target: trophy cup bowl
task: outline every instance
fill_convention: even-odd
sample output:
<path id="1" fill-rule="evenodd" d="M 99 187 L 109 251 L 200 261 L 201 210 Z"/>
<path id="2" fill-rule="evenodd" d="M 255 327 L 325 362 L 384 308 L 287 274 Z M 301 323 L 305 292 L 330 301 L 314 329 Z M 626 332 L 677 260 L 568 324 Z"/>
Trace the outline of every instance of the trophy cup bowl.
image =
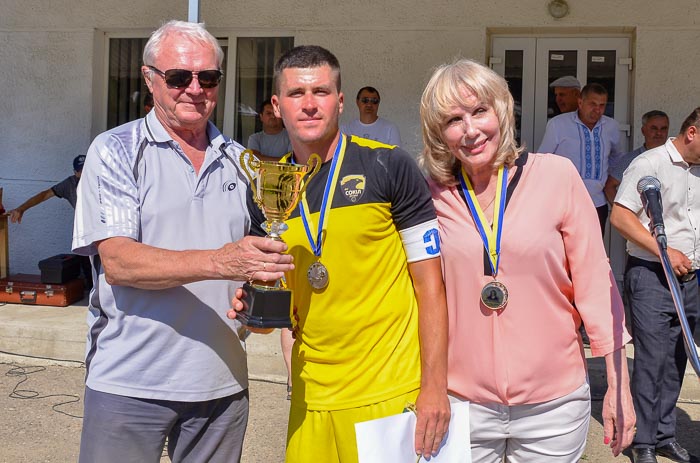
<path id="1" fill-rule="evenodd" d="M 263 225 L 267 233 L 267 238 L 283 241 L 280 236 L 288 227 L 284 222 L 296 207 L 309 181 L 318 171 L 322 163 L 318 154 L 313 154 L 306 165 L 263 161 L 256 158 L 251 150 L 244 150 L 240 156 L 240 163 L 250 182 L 253 198 L 266 217 L 266 221 Z M 242 300 L 244 308 L 236 317 L 245 325 L 254 328 L 291 328 L 292 291 L 285 288 L 281 280 L 270 283 L 266 282 L 247 282 L 243 285 L 244 295 Z"/>

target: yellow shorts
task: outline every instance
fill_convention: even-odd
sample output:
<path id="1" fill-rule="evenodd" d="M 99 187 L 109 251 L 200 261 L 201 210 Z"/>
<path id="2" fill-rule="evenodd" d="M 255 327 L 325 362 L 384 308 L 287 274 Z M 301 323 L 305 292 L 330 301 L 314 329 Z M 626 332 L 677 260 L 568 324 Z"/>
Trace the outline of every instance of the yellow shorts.
<path id="1" fill-rule="evenodd" d="M 286 458 L 286 463 L 358 463 L 358 457 L 354 423 L 376 419 L 396 414 L 401 413 L 408 403 L 415 403 L 419 389 L 385 401 L 365 406 L 342 410 L 324 411 L 308 410 L 302 407 L 291 407 L 288 428 Z"/>

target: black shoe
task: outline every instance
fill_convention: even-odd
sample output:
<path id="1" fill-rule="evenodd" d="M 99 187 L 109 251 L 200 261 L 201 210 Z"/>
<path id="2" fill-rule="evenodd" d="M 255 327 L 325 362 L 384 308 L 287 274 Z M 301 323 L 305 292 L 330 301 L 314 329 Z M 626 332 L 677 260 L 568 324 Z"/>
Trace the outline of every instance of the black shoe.
<path id="1" fill-rule="evenodd" d="M 632 459 L 633 463 L 658 463 L 655 452 L 655 449 L 651 448 L 632 448 Z"/>
<path id="2" fill-rule="evenodd" d="M 656 454 L 664 457 L 676 462 L 682 463 L 686 463 L 690 462 L 690 456 L 687 450 L 675 441 L 655 449 Z"/>

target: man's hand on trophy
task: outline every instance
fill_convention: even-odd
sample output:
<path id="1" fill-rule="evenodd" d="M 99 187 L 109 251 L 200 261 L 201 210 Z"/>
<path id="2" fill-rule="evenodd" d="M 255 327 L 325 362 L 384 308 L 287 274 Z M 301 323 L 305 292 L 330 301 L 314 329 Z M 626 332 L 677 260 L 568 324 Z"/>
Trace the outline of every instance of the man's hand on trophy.
<path id="1" fill-rule="evenodd" d="M 285 272 L 290 271 L 294 269 L 292 256 L 287 254 L 281 254 L 288 249 L 285 243 L 267 238 L 248 236 L 234 243 L 228 243 L 214 253 L 212 259 L 216 271 L 222 278 L 240 281 L 272 281 L 282 278 Z"/>
<path id="2" fill-rule="evenodd" d="M 237 288 L 231 303 L 231 309 L 227 313 L 227 317 L 230 319 L 235 319 L 238 312 L 248 309 L 245 299 L 246 296 L 244 288 Z M 261 328 L 246 326 L 247 330 L 253 333 L 260 334 L 268 334 L 274 331 L 274 328 Z"/>

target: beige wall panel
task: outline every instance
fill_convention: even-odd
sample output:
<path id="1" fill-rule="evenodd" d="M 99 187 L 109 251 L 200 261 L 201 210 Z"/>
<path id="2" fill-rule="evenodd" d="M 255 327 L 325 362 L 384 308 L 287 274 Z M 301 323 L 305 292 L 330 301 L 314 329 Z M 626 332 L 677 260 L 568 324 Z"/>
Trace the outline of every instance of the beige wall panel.
<path id="1" fill-rule="evenodd" d="M 698 78 L 700 67 L 694 50 L 700 42 L 700 29 L 639 28 L 637 36 L 633 118 L 635 141 L 634 146 L 639 146 L 643 141 L 640 131 L 641 117 L 647 110 L 658 109 L 665 111 L 670 117 L 670 135 L 676 135 L 682 122 L 694 108 L 700 106 L 700 82 Z"/>

